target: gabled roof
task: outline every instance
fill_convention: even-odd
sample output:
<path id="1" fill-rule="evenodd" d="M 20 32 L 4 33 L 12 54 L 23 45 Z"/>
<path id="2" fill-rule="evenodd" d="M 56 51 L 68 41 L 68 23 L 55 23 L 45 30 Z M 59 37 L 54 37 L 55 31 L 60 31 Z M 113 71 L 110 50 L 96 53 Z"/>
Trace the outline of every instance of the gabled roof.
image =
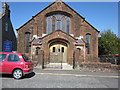
<path id="1" fill-rule="evenodd" d="M 58 2 L 62 2 L 63 3 L 73 11 L 83 19 L 84 19 L 85 22 L 87 23 L 98 32 L 101 32 L 99 31 L 89 23 L 85 20 L 85 18 L 84 18 L 78 13 L 68 5 L 64 2 L 61 0 L 57 0 L 51 4 L 38 13 L 34 16 L 32 18 L 19 28 L 18 27 L 17 31 L 29 22 L 35 17 L 45 10 L 51 6 L 55 3 Z"/>
<path id="2" fill-rule="evenodd" d="M 63 2 L 66 6 L 67 6 L 79 16 L 83 19 L 84 19 L 85 22 L 87 23 L 98 32 L 101 32 L 99 31 L 88 22 L 87 22 L 84 17 L 83 17 L 73 9 L 68 5 L 67 4 Z"/>
<path id="3" fill-rule="evenodd" d="M 46 9 L 53 5 L 55 2 L 54 2 L 48 6 L 38 13 L 34 16 L 32 16 L 32 18 L 20 27 L 17 29 L 16 28 L 17 31 L 28 23 L 35 17 Z"/>

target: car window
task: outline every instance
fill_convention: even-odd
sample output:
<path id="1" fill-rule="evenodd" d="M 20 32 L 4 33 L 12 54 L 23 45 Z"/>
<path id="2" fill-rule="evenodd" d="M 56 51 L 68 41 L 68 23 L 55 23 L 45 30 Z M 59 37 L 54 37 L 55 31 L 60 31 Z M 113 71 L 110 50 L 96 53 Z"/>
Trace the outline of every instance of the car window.
<path id="1" fill-rule="evenodd" d="M 22 55 L 23 58 L 25 62 L 30 62 L 30 61 L 26 55 Z"/>
<path id="2" fill-rule="evenodd" d="M 16 62 L 20 61 L 19 56 L 18 55 L 10 54 L 8 57 L 8 61 L 12 62 Z"/>
<path id="3" fill-rule="evenodd" d="M 0 54 L 0 61 L 4 61 L 5 57 L 6 59 L 6 54 Z"/>

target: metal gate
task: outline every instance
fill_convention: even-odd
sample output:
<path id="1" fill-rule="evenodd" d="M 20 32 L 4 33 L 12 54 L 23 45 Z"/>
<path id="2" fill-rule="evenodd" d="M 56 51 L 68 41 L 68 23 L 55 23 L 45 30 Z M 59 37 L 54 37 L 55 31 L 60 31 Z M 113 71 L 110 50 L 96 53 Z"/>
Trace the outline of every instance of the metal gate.
<path id="1" fill-rule="evenodd" d="M 63 53 L 52 53 L 51 51 L 50 56 L 50 63 L 62 63 L 63 59 Z"/>

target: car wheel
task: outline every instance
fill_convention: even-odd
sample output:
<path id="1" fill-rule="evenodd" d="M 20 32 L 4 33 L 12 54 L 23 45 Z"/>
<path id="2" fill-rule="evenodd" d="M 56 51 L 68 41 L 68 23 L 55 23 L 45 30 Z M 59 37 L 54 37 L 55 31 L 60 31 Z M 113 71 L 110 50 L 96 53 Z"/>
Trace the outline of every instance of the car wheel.
<path id="1" fill-rule="evenodd" d="M 23 73 L 22 70 L 18 69 L 17 69 L 13 71 L 13 75 L 14 79 L 19 79 L 23 77 Z"/>

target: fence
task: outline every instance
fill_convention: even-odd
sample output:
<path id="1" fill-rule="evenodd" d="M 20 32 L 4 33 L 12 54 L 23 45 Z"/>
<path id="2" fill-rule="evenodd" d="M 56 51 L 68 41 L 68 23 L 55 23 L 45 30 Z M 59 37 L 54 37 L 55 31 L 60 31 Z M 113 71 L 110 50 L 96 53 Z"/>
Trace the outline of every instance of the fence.
<path id="1" fill-rule="evenodd" d="M 113 64 L 120 65 L 120 54 L 112 54 L 110 55 L 101 55 L 99 56 L 100 60 L 100 62 L 104 62 Z"/>

